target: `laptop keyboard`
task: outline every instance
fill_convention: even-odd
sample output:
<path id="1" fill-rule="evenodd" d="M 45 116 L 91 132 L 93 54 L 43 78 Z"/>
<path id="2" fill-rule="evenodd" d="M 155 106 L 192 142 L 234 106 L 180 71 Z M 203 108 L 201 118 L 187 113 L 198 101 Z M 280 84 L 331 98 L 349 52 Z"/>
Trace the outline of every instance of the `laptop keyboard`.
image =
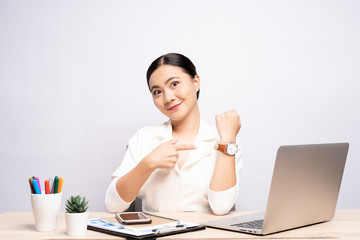
<path id="1" fill-rule="evenodd" d="M 261 220 L 257 220 L 246 222 L 235 224 L 230 225 L 232 226 L 245 228 L 262 229 L 263 223 L 263 219 L 259 219 Z"/>

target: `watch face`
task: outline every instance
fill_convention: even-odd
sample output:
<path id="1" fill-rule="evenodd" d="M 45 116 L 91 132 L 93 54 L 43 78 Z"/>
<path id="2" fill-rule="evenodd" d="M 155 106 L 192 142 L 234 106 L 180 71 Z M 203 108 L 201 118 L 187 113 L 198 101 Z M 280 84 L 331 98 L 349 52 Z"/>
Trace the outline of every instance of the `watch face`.
<path id="1" fill-rule="evenodd" d="M 230 142 L 227 146 L 227 154 L 230 155 L 235 155 L 237 151 L 237 146 L 236 144 L 231 142 L 231 144 Z"/>

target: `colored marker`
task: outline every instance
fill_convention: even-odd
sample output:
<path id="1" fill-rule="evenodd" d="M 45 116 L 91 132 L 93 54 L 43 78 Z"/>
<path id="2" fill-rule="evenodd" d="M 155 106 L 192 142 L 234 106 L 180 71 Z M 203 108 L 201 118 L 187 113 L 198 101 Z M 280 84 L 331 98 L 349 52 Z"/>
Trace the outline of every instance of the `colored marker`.
<path id="1" fill-rule="evenodd" d="M 34 180 L 32 181 L 35 193 L 36 194 L 41 194 L 41 193 L 38 183 L 36 179 L 32 179 Z"/>
<path id="2" fill-rule="evenodd" d="M 57 177 L 55 177 L 54 186 L 54 193 L 58 193 L 59 182 L 59 178 Z"/>
<path id="3" fill-rule="evenodd" d="M 53 193 L 54 187 L 54 178 L 50 177 L 50 182 L 49 180 L 50 188 L 50 193 Z"/>
<path id="4" fill-rule="evenodd" d="M 64 178 L 62 177 L 60 177 L 59 182 L 59 188 L 58 192 L 61 193 L 62 191 L 63 184 L 64 182 Z"/>
<path id="5" fill-rule="evenodd" d="M 38 177 L 35 177 L 36 182 L 37 181 L 40 192 L 41 195 L 41 186 L 40 181 Z"/>
<path id="6" fill-rule="evenodd" d="M 50 194 L 50 189 L 49 180 L 45 180 L 45 194 Z"/>
<path id="7" fill-rule="evenodd" d="M 29 179 L 29 184 L 31 189 L 31 193 L 34 194 L 35 194 L 35 191 L 32 183 L 33 179 L 31 176 Z"/>

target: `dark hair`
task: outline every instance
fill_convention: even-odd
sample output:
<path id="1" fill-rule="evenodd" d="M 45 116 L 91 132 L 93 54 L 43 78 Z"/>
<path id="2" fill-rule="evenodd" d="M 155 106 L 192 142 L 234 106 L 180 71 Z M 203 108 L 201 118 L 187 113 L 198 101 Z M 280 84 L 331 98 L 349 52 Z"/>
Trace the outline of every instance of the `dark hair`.
<path id="1" fill-rule="evenodd" d="M 183 69 L 183 71 L 190 75 L 191 77 L 195 77 L 196 74 L 197 76 L 196 68 L 195 66 L 190 59 L 183 55 L 176 53 L 169 53 L 164 55 L 163 55 L 154 60 L 149 67 L 146 74 L 148 87 L 150 88 L 149 83 L 150 76 L 151 76 L 154 71 L 158 68 L 163 65 L 170 65 L 179 67 Z M 199 91 L 198 89 L 197 96 L 197 100 L 199 97 L 200 89 Z"/>

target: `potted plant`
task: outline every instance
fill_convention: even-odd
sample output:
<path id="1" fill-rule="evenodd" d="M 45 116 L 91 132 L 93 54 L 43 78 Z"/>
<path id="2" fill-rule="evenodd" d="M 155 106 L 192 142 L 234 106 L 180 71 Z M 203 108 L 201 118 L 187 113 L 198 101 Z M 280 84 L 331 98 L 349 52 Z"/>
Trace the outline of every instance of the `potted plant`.
<path id="1" fill-rule="evenodd" d="M 85 197 L 82 197 L 79 195 L 75 196 L 71 196 L 71 197 L 67 199 L 65 216 L 67 229 L 67 234 L 70 236 L 81 236 L 86 234 L 88 218 L 88 201 L 86 201 Z"/>

